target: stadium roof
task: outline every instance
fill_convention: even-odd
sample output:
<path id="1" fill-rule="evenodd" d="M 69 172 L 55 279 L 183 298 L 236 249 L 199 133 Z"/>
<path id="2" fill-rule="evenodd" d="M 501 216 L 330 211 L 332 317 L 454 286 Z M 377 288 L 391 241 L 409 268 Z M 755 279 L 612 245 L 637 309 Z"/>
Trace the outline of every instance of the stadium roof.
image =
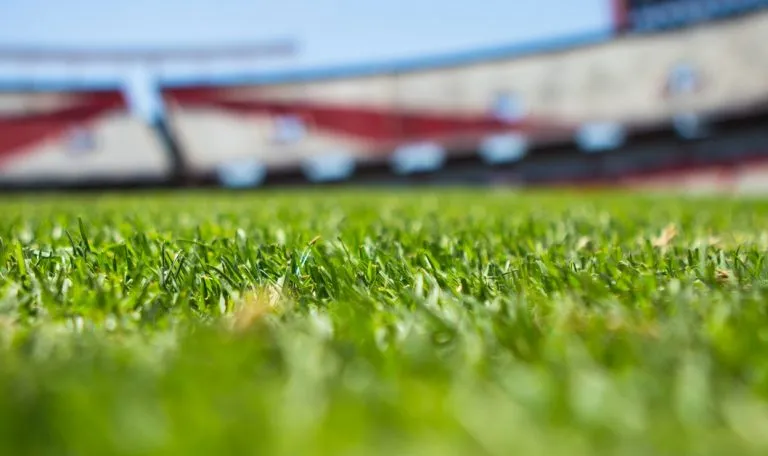
<path id="1" fill-rule="evenodd" d="M 0 46 L 0 61 L 62 63 L 156 63 L 166 61 L 208 61 L 218 59 L 245 59 L 293 56 L 297 51 L 298 45 L 293 40 L 285 39 L 261 43 L 207 46 L 189 46 L 182 48 L 151 48 L 147 49 L 129 48 L 121 49 L 117 48 L 107 49 L 72 47 L 60 47 L 29 45 Z"/>
<path id="2" fill-rule="evenodd" d="M 602 43 L 613 38 L 613 31 L 609 29 L 601 30 L 537 41 L 493 46 L 484 48 L 418 57 L 332 66 L 261 71 L 231 71 L 215 75 L 205 72 L 184 76 L 159 75 L 158 82 L 165 87 L 203 86 L 245 84 L 270 84 L 361 76 L 442 68 L 500 59 L 521 57 L 540 53 L 562 51 L 574 48 Z M 30 89 L 37 90 L 84 90 L 100 88 L 117 88 L 121 86 L 118 81 L 84 81 L 80 78 L 48 80 L 3 79 L 0 75 L 0 90 Z M 163 53 L 156 50 L 148 54 L 136 51 L 126 52 L 121 55 L 155 55 Z M 87 55 L 96 56 L 107 51 L 98 51 Z M 0 62 L 5 57 L 0 47 Z"/>

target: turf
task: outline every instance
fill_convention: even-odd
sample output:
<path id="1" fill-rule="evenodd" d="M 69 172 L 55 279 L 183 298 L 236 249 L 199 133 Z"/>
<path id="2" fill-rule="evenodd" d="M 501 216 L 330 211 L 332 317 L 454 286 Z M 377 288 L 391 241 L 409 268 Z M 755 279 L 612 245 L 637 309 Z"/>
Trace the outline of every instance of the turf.
<path id="1" fill-rule="evenodd" d="M 220 454 L 345 455 L 410 454 L 427 455 L 764 454 L 768 449 L 768 263 L 768 203 L 743 199 L 688 199 L 646 195 L 488 192 L 474 191 L 379 191 L 350 190 L 294 193 L 3 197 L 0 210 L 0 455 L 205 455 Z"/>

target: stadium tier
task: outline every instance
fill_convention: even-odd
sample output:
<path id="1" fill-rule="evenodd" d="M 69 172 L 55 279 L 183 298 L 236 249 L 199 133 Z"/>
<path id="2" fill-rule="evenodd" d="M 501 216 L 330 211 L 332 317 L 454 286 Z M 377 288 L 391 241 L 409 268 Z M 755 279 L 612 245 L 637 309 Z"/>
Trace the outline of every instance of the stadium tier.
<path id="1" fill-rule="evenodd" d="M 86 92 L 50 92 L 40 91 L 18 92 L 0 92 L 0 183 L 8 185 L 19 184 L 59 185 L 76 184 L 84 181 L 110 183 L 125 181 L 161 181 L 167 179 L 171 170 L 170 163 L 158 137 L 142 120 L 131 114 L 121 92 L 114 90 Z"/>
<path id="2" fill-rule="evenodd" d="M 768 5 L 768 0 L 611 0 L 614 26 L 617 32 L 645 33 L 684 27 L 705 22 L 746 14 L 764 7 Z"/>
<path id="3" fill-rule="evenodd" d="M 453 182 L 507 182 L 527 184 L 611 179 L 615 182 L 641 182 L 649 171 L 700 167 L 768 157 L 768 10 L 761 9 L 728 18 L 657 30 L 635 26 L 653 11 L 671 2 L 626 2 L 624 28 L 532 46 L 515 46 L 376 65 L 187 79 L 160 79 L 164 113 L 148 123 L 131 113 L 120 90 L 35 91 L 14 89 L 0 90 L 0 185 L 150 182 L 252 186 L 274 182 L 361 181 L 371 183 L 409 180 L 410 175 L 432 174 Z M 706 4 L 731 5 L 724 0 Z M 25 52 L 10 53 L 16 60 Z M 36 53 L 29 58 L 50 58 Z"/>
<path id="4" fill-rule="evenodd" d="M 768 35 L 768 13 L 760 12 L 739 18 L 653 34 L 626 35 L 596 43 L 523 55 L 515 53 L 490 59 L 459 59 L 448 64 L 421 67 L 411 64 L 373 72 L 358 68 L 358 74 L 339 72 L 332 75 L 296 74 L 273 78 L 278 82 L 241 82 L 166 88 L 163 94 L 170 109 L 170 122 L 177 134 L 193 170 L 206 171 L 227 163 L 241 164 L 253 159 L 268 168 L 297 167 L 310 158 L 346 156 L 360 163 L 393 160 L 400 156 L 420 155 L 424 161 L 444 150 L 446 159 L 471 154 L 488 147 L 512 149 L 510 156 L 520 158 L 520 148 L 575 139 L 583 149 L 613 148 L 634 132 L 675 124 L 682 128 L 708 116 L 725 116 L 763 109 L 768 101 L 768 55 L 765 51 L 765 39 Z"/>

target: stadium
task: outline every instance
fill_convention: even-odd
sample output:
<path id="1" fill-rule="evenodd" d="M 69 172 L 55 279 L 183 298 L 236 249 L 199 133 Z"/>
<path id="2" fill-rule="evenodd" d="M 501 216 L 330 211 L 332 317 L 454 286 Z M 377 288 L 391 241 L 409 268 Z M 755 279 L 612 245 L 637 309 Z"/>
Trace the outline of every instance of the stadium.
<path id="1" fill-rule="evenodd" d="M 4 43 L 0 34 L 0 397 L 0 455 L 393 454 L 441 455 L 764 454 L 768 449 L 768 204 L 768 0 L 611 0 L 599 4 L 611 17 L 608 29 L 421 55 L 291 66 L 301 47 L 293 39 L 204 46 L 85 47 Z M 222 61 L 254 64 L 215 72 L 166 72 L 173 65 L 217 66 Z M 92 78 L 78 76 L 106 64 L 137 74 Z"/>
<path id="2" fill-rule="evenodd" d="M 68 87 L 65 82 L 39 87 L 25 81 L 9 81 L 2 85 L 2 182 L 5 187 L 142 185 L 259 185 L 335 182 L 453 182 L 487 184 L 607 183 L 632 186 L 682 182 L 697 188 L 755 190 L 762 180 L 767 63 L 761 42 L 768 29 L 768 15 L 759 8 L 760 2 L 733 2 L 735 6 L 700 14 L 713 20 L 676 26 L 650 23 L 642 2 L 635 12 L 618 6 L 614 31 L 399 61 L 248 75 L 226 75 L 215 78 L 156 80 L 165 110 L 154 119 L 143 119 L 132 113 L 120 87 Z M 0 59 L 81 61 L 117 59 L 154 60 L 186 58 L 185 50 L 128 53 L 61 50 L 5 49 Z M 221 55 L 250 57 L 290 51 L 290 43 L 239 49 L 197 50 L 196 60 Z"/>

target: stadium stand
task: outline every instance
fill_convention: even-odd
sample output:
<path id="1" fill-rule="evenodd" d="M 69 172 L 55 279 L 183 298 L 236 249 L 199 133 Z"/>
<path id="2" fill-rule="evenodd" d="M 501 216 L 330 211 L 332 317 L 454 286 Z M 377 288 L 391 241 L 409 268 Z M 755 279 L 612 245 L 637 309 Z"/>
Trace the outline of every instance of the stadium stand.
<path id="1" fill-rule="evenodd" d="M 136 95 L 129 92 L 126 74 L 124 79 L 107 80 L 100 78 L 96 81 L 70 76 L 65 80 L 46 79 L 0 78 L 0 186 L 5 188 L 28 187 L 84 187 L 164 185 L 183 185 L 186 172 L 186 160 L 161 110 L 150 114 L 137 112 Z M 224 58 L 253 60 L 266 57 L 290 55 L 295 52 L 295 43 L 289 40 L 244 45 L 232 45 L 186 49 L 93 49 L 28 46 L 0 46 L 0 63 L 35 68 L 40 64 L 52 63 L 75 69 L 78 75 L 87 71 L 89 65 L 116 65 L 133 70 L 138 67 L 151 67 L 169 62 L 180 63 L 197 63 Z M 147 83 L 150 92 L 156 92 L 155 81 L 149 76 Z"/>
<path id="2" fill-rule="evenodd" d="M 0 183 L 7 185 L 32 185 L 49 186 L 96 182 L 115 184 L 127 181 L 161 182 L 168 179 L 171 172 L 171 164 L 160 140 L 151 128 L 140 119 L 132 116 L 121 91 L 113 90 L 73 92 L 63 91 L 31 91 L 0 92 Z"/>
<path id="3" fill-rule="evenodd" d="M 172 124 L 194 170 L 205 173 L 229 161 L 255 160 L 269 169 L 298 168 L 306 159 L 344 152 L 361 164 L 387 160 L 404 147 L 422 151 L 425 143 L 436 145 L 450 158 L 477 153 L 483 143 L 504 144 L 501 138 L 514 135 L 508 143 L 517 148 L 577 140 L 582 149 L 598 151 L 621 147 L 625 138 L 638 132 L 666 128 L 676 122 L 682 135 L 699 119 L 742 115 L 763 109 L 768 102 L 768 54 L 763 49 L 768 30 L 768 13 L 764 12 L 652 34 L 633 34 L 565 41 L 570 45 L 536 49 L 500 49 L 434 61 L 403 62 L 386 68 L 356 68 L 234 79 L 196 84 L 177 84 L 164 90 Z"/>
<path id="4" fill-rule="evenodd" d="M 0 84 L 0 186 L 35 184 L 66 186 L 88 182 L 95 185 L 136 182 L 244 187 L 281 183 L 363 182 L 368 184 L 449 182 L 520 185 L 608 183 L 644 187 L 682 184 L 693 189 L 766 189 L 768 153 L 768 54 L 764 51 L 768 28 L 768 0 L 614 0 L 615 29 L 528 45 L 517 45 L 381 64 L 253 74 L 159 79 L 165 115 L 143 120 L 132 115 L 120 90 L 87 88 L 47 90 Z M 90 62 L 144 60 L 153 63 L 174 57 L 201 62 L 229 53 L 253 59 L 264 54 L 286 55 L 296 51 L 288 42 L 264 47 L 239 47 L 228 50 L 114 52 L 86 51 L 68 56 Z M 0 56 L 23 61 L 58 57 L 61 51 L 34 52 L 27 49 L 0 49 Z"/>

